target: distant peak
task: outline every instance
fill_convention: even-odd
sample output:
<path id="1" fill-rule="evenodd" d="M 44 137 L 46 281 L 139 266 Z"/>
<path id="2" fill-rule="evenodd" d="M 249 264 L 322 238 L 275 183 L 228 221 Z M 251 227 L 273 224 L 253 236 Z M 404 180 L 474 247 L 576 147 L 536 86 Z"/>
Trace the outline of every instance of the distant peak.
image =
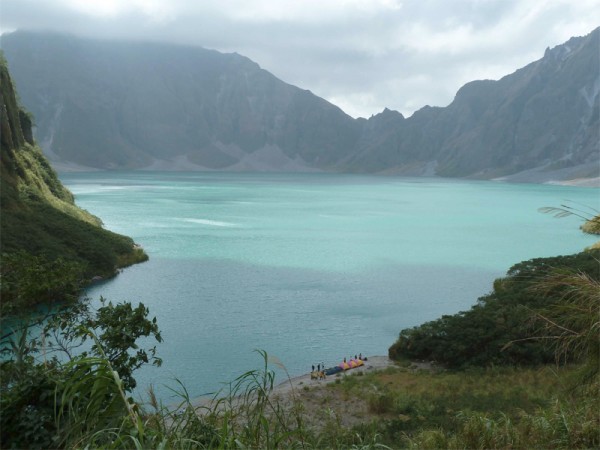
<path id="1" fill-rule="evenodd" d="M 383 111 L 375 116 L 375 117 L 380 116 L 392 116 L 401 117 L 403 120 L 404 118 L 404 117 L 400 112 L 393 110 L 388 109 L 390 108 L 385 107 Z"/>

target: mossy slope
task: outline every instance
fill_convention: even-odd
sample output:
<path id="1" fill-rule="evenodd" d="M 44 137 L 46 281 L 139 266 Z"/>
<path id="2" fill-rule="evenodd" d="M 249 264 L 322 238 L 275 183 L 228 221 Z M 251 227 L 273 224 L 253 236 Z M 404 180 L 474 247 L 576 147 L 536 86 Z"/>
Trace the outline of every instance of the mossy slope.
<path id="1" fill-rule="evenodd" d="M 0 249 L 3 255 L 21 251 L 36 255 L 43 255 L 49 259 L 61 258 L 75 262 L 81 266 L 86 277 L 90 278 L 97 275 L 105 277 L 114 275 L 119 267 L 145 260 L 147 256 L 136 246 L 131 238 L 102 229 L 100 219 L 77 207 L 74 202 L 73 196 L 62 184 L 44 156 L 33 140 L 31 128 L 32 122 L 30 116 L 20 108 L 6 63 L 2 57 L 0 64 L 1 145 L 0 162 L 0 203 L 1 207 L 0 224 Z"/>

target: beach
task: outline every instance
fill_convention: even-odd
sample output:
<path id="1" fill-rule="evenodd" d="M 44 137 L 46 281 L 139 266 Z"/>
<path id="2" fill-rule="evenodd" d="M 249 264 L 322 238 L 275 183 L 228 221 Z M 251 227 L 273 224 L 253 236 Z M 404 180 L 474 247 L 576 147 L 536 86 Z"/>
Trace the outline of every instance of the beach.
<path id="1" fill-rule="evenodd" d="M 377 370 L 381 370 L 394 365 L 394 362 L 387 356 L 370 356 L 364 361 L 364 365 L 329 376 L 322 380 L 311 379 L 311 373 L 309 372 L 281 382 L 274 388 L 272 394 L 283 397 L 290 393 L 294 390 L 298 391 L 306 387 L 312 388 L 325 385 L 333 382 L 341 377 L 350 376 L 362 372 L 367 372 Z"/>
<path id="2" fill-rule="evenodd" d="M 394 362 L 387 356 L 370 356 L 364 361 L 364 365 L 332 375 L 320 380 L 312 379 L 310 372 L 294 377 L 280 381 L 273 389 L 270 394 L 274 398 L 281 400 L 286 400 L 294 394 L 306 391 L 307 388 L 312 390 L 326 385 L 347 376 L 355 375 L 361 372 L 369 372 L 384 369 L 388 367 L 394 366 Z M 214 402 L 214 397 L 199 397 L 191 402 L 196 407 L 206 407 Z"/>

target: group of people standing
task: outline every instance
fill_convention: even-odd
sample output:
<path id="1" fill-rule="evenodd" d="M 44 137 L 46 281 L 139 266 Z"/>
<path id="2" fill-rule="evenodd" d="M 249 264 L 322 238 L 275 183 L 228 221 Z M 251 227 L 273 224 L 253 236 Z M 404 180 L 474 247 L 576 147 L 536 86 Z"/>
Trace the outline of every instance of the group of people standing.
<path id="1" fill-rule="evenodd" d="M 357 355 L 354 355 L 354 358 L 350 357 L 351 362 L 352 360 L 359 361 L 357 360 L 366 361 L 367 359 L 367 357 L 364 357 L 363 359 L 362 353 L 359 353 L 357 357 Z M 345 363 L 347 362 L 346 357 L 344 357 L 343 362 Z"/>
<path id="2" fill-rule="evenodd" d="M 315 371 L 315 365 L 312 365 L 311 378 L 312 379 L 321 380 L 326 378 L 324 363 L 319 363 L 321 364 L 317 364 L 317 367 Z"/>

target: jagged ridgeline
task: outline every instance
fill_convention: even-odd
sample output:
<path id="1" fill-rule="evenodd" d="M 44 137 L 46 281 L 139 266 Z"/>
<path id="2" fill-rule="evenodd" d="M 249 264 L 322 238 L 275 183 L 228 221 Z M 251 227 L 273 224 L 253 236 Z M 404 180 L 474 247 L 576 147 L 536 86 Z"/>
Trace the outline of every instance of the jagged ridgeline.
<path id="1" fill-rule="evenodd" d="M 452 103 L 445 107 L 424 106 L 409 117 L 388 109 L 368 119 L 353 119 L 336 106 L 306 90 L 287 84 L 246 57 L 196 47 L 162 43 L 97 40 L 52 33 L 17 31 L 1 35 L 2 45 L 22 97 L 23 105 L 36 114 L 36 138 L 55 168 L 184 170 L 269 171 L 289 172 L 322 170 L 337 172 L 380 173 L 413 176 L 433 175 L 532 182 L 599 177 L 600 105 L 599 55 L 600 27 L 586 36 L 576 37 L 545 52 L 543 57 L 498 80 L 477 80 L 460 87 Z"/>
<path id="2" fill-rule="evenodd" d="M 100 219 L 77 207 L 72 194 L 62 184 L 33 139 L 31 116 L 20 107 L 4 56 L 0 55 L 1 145 L 0 172 L 1 188 L 1 213 L 0 217 L 1 233 L 0 245 L 3 263 L 3 288 L 7 284 L 6 263 L 13 260 L 15 255 L 31 255 L 49 262 L 60 258 L 77 266 L 86 278 L 97 276 L 107 277 L 116 273 L 116 269 L 147 259 L 145 253 L 134 245 L 133 239 L 103 229 Z"/>

